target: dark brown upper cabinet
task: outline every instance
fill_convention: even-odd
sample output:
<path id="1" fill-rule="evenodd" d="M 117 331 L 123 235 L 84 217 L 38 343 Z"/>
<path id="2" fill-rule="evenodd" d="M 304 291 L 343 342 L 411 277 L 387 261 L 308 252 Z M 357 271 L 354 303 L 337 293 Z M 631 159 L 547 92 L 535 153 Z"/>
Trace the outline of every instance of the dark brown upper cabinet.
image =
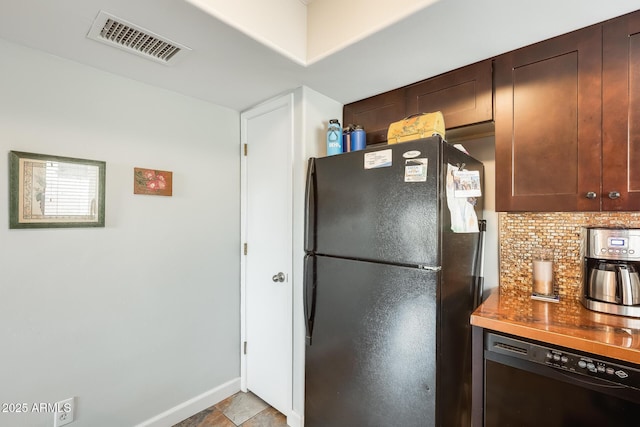
<path id="1" fill-rule="evenodd" d="M 492 60 L 487 60 L 449 72 L 407 87 L 405 93 L 407 115 L 426 112 L 441 111 L 444 116 L 446 129 L 450 129 L 493 120 L 492 81 Z"/>
<path id="2" fill-rule="evenodd" d="M 367 145 L 386 142 L 388 128 L 391 123 L 417 113 L 440 111 L 444 114 L 445 125 L 447 129 L 457 128 L 478 123 L 491 121 L 493 117 L 492 86 L 492 62 L 489 60 L 474 64 L 398 89 L 345 105 L 343 112 L 343 124 L 361 124 L 367 133 Z"/>
<path id="3" fill-rule="evenodd" d="M 593 26 L 520 49 L 497 57 L 494 64 L 496 169 L 496 211 L 600 211 L 602 195 L 601 137 L 602 133 L 602 26 Z"/>
<path id="4" fill-rule="evenodd" d="M 602 210 L 617 211 L 640 210 L 640 13 L 636 12 L 604 23 L 603 30 L 603 136 L 602 144 L 603 162 L 602 190 Z"/>
<path id="5" fill-rule="evenodd" d="M 496 57 L 494 67 L 496 162 L 496 211 L 640 211 L 640 10 L 608 21 Z"/>
<path id="6" fill-rule="evenodd" d="M 404 93 L 404 89 L 397 89 L 388 92 L 345 105 L 343 109 L 343 127 L 352 124 L 359 124 L 364 127 L 366 134 L 367 145 L 387 142 L 387 133 L 389 124 L 406 117 Z"/>

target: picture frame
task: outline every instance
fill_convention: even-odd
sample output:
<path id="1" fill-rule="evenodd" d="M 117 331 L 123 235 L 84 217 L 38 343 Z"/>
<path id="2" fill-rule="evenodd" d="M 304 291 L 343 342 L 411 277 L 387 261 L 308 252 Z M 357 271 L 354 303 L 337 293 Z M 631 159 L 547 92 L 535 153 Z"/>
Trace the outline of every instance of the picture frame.
<path id="1" fill-rule="evenodd" d="M 99 161 L 16 151 L 9 151 L 9 229 L 45 228 L 105 227 L 105 188 L 106 162 Z"/>
<path id="2" fill-rule="evenodd" d="M 153 169 L 134 167 L 134 179 L 133 186 L 134 194 L 143 195 L 167 196 L 171 197 L 172 195 L 173 172 Z"/>

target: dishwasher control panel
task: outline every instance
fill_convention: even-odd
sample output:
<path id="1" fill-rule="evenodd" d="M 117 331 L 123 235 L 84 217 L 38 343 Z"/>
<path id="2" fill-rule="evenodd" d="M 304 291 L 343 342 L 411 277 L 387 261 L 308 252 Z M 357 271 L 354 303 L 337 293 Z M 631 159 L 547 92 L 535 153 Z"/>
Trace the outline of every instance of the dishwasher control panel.
<path id="1" fill-rule="evenodd" d="M 558 347 L 534 343 L 500 335 L 489 333 L 486 338 L 485 351 L 492 352 L 530 361 L 572 373 L 593 377 L 640 390 L 640 366 L 626 365 L 603 360 L 586 353 L 582 354 L 575 351 L 567 351 Z"/>

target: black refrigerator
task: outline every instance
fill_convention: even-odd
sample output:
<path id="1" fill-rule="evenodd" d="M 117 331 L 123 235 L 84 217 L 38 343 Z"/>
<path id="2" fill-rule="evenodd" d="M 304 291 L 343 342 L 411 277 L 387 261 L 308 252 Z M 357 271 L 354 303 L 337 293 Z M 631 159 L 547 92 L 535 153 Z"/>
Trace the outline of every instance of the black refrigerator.
<path id="1" fill-rule="evenodd" d="M 309 160 L 306 189 L 304 313 L 306 324 L 305 387 L 305 427 L 469 426 L 470 422 L 471 383 L 470 330 L 469 319 L 482 282 L 477 279 L 482 249 L 478 223 L 481 219 L 483 164 L 438 137 L 434 137 L 413 141 Z"/>

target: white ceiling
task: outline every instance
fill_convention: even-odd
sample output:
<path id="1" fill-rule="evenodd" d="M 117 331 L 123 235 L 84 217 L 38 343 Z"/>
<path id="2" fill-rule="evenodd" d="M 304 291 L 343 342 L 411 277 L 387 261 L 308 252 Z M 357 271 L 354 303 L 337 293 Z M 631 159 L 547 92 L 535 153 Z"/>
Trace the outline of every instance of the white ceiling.
<path id="1" fill-rule="evenodd" d="M 347 103 L 418 81 L 495 55 L 639 9 L 640 0 L 539 0 L 532 2 L 505 0 L 442 0 L 399 22 L 308 66 L 300 65 L 185 2 L 179 0 L 0 0 L 0 38 L 34 48 L 116 74 L 241 111 L 278 94 L 301 85 L 305 85 L 342 103 Z M 161 65 L 91 40 L 85 37 L 100 9 L 194 49 L 172 66 Z M 299 0 L 308 4 L 312 0 Z"/>

